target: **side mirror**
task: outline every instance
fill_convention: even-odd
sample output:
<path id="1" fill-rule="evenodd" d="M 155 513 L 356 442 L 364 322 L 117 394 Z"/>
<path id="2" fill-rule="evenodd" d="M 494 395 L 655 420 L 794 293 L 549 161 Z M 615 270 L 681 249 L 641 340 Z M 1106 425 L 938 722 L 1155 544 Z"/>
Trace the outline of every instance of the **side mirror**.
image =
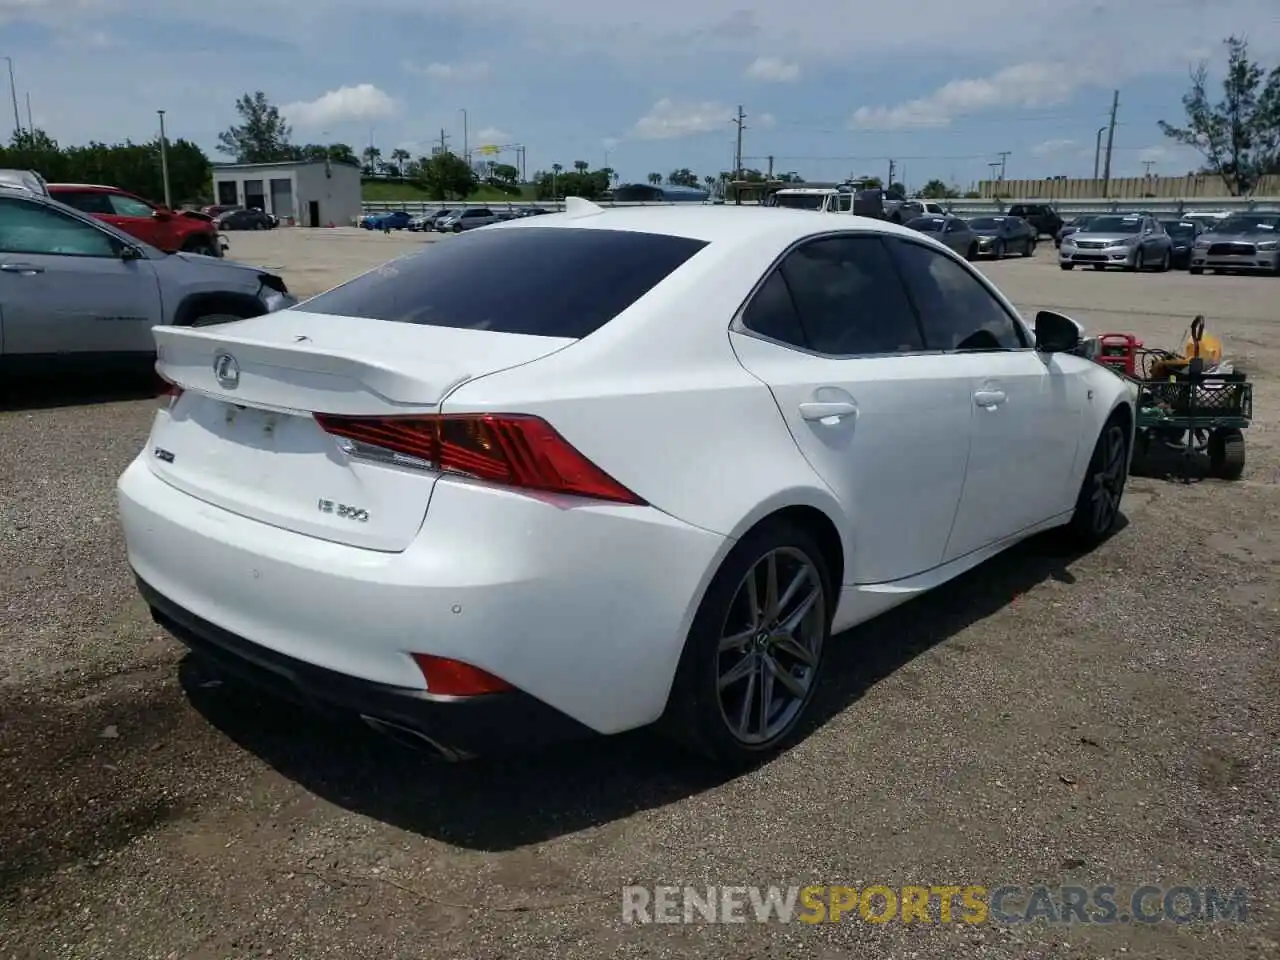
<path id="1" fill-rule="evenodd" d="M 164 210 L 157 209 L 153 211 L 153 218 L 160 221 L 166 221 L 172 219 L 173 215 L 171 212 Z"/>
<path id="2" fill-rule="evenodd" d="M 1083 338 L 1083 328 L 1075 321 L 1063 315 L 1049 311 L 1038 311 L 1035 321 L 1036 350 L 1045 353 L 1071 352 L 1079 346 Z"/>
<path id="3" fill-rule="evenodd" d="M 119 253 L 120 260 L 127 262 L 142 259 L 142 253 L 138 248 L 128 244 L 122 244 Z"/>

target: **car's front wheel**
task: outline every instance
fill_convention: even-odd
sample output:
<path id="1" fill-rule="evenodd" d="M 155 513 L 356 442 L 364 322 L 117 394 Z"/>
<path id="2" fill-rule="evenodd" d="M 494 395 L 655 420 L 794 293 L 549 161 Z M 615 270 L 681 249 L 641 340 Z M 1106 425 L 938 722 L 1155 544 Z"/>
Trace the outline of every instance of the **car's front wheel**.
<path id="1" fill-rule="evenodd" d="M 768 522 L 747 535 L 732 550 L 708 588 L 688 636 L 662 726 L 686 746 L 717 763 L 740 767 L 759 761 L 781 750 L 801 726 L 818 684 L 835 598 L 829 570 L 817 541 L 804 530 L 785 522 Z"/>
<path id="2" fill-rule="evenodd" d="M 1110 535 L 1119 517 L 1119 509 L 1128 475 L 1130 459 L 1129 452 L 1130 436 L 1121 417 L 1115 414 L 1103 428 L 1098 438 L 1069 523 L 1069 533 L 1078 546 L 1090 548 L 1100 543 Z"/>

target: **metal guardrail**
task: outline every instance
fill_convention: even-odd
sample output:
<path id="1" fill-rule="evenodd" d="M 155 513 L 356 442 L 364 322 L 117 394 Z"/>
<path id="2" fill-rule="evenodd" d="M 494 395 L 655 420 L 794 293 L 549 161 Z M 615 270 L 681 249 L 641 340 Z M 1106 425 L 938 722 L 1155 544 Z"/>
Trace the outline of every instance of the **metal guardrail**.
<path id="1" fill-rule="evenodd" d="M 957 199 L 938 201 L 946 208 L 961 217 L 1001 214 L 1017 203 L 1051 204 L 1065 220 L 1075 216 L 1139 210 L 1157 215 L 1179 216 L 1197 212 L 1280 212 L 1280 197 L 1227 198 L 1191 198 L 1187 199 L 1151 198 L 1136 200 L 1101 199 L 1049 201 L 1041 198 L 1013 199 Z M 562 201 L 515 201 L 473 202 L 450 202 L 443 203 L 412 201 L 400 203 L 389 201 L 371 201 L 363 203 L 363 215 L 401 209 L 412 215 L 423 215 L 446 207 L 450 209 L 481 207 L 500 210 L 524 207 L 540 207 L 546 209 L 563 209 Z M 688 204 L 665 202 L 603 202 L 602 206 L 683 206 Z M 719 201 L 708 201 L 705 205 L 718 205 Z"/>

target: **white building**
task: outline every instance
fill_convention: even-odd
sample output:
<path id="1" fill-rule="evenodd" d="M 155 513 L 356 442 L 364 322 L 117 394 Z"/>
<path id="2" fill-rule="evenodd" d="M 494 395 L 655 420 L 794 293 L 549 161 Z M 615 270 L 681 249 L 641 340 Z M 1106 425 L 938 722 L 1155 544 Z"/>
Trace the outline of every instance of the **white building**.
<path id="1" fill-rule="evenodd" d="M 213 168 L 213 196 L 215 205 L 257 207 L 283 220 L 292 217 L 298 226 L 348 225 L 362 214 L 361 169 L 353 164 L 322 161 L 288 161 L 284 162 L 249 164 L 215 164 Z"/>

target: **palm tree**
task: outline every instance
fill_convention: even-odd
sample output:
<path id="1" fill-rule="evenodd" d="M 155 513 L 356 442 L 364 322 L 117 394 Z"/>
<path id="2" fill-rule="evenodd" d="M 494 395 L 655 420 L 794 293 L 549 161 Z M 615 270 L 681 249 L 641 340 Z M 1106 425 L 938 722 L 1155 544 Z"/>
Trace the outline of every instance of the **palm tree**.
<path id="1" fill-rule="evenodd" d="M 392 153 L 391 157 L 401 178 L 405 176 L 405 164 L 410 160 L 411 156 L 409 152 L 402 148 L 396 148 Z"/>
<path id="2" fill-rule="evenodd" d="M 587 172 L 589 164 L 585 161 L 580 160 L 576 160 L 573 165 L 576 171 L 580 174 L 584 174 Z"/>
<path id="3" fill-rule="evenodd" d="M 377 172 L 377 164 L 381 157 L 381 151 L 376 147 L 371 145 L 363 150 L 362 154 L 365 164 L 365 171 L 371 175 Z"/>
<path id="4" fill-rule="evenodd" d="M 647 175 L 647 179 L 650 184 L 656 186 L 661 184 L 663 180 L 663 176 L 662 173 L 652 172 Z"/>

